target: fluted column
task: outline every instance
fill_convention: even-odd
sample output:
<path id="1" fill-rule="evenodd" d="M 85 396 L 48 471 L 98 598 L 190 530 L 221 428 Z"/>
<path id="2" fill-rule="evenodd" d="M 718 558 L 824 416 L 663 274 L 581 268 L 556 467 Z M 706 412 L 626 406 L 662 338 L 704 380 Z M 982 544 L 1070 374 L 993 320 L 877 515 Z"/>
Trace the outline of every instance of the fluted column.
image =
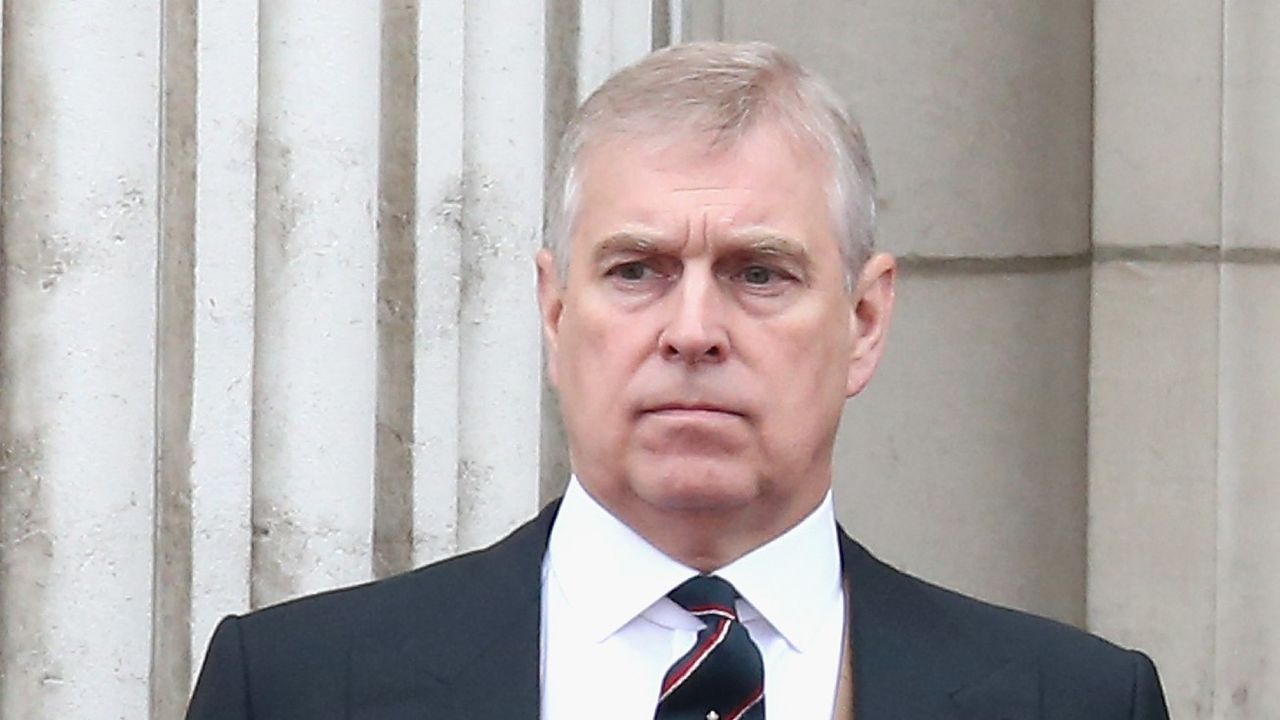
<path id="1" fill-rule="evenodd" d="M 90 717 L 110 706 L 113 716 L 147 716 L 155 510 L 153 476 L 155 458 L 158 236 L 157 127 L 159 105 L 160 15 L 154 3 L 132 2 L 105 4 L 12 0 L 4 3 L 2 209 L 3 300 L 0 309 L 0 631 L 0 717 Z"/>
<path id="2" fill-rule="evenodd" d="M 561 82 L 578 57 L 548 50 L 543 3 L 383 1 L 379 3 L 133 2 L 97 9 L 67 0 L 4 2 L 0 318 L 0 717 L 179 717 L 213 625 L 224 616 L 314 591 L 371 579 L 492 541 L 536 512 L 544 489 L 563 483 L 563 463 L 543 482 L 544 455 L 562 455 L 544 405 L 532 257 L 540 245 L 548 96 L 561 108 L 574 102 Z M 550 79 L 548 57 L 562 64 Z"/>

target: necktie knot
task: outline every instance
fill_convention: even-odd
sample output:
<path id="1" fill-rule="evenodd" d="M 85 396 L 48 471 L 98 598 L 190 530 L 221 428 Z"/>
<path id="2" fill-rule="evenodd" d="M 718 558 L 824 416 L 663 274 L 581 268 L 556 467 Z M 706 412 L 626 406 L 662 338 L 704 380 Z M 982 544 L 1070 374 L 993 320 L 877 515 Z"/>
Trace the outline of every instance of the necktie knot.
<path id="1" fill-rule="evenodd" d="M 730 620 L 738 620 L 736 602 L 741 597 L 733 585 L 718 576 L 698 575 L 684 582 L 669 593 L 668 597 L 687 611 L 705 621 L 711 621 L 718 617 Z"/>
<path id="2" fill-rule="evenodd" d="M 704 628 L 698 632 L 694 645 L 672 665 L 663 678 L 655 720 L 764 720 L 764 670 L 762 656 L 737 614 L 736 601 L 741 597 L 730 583 L 716 576 L 699 575 L 683 583 L 668 594 L 668 598 L 704 621 Z"/>

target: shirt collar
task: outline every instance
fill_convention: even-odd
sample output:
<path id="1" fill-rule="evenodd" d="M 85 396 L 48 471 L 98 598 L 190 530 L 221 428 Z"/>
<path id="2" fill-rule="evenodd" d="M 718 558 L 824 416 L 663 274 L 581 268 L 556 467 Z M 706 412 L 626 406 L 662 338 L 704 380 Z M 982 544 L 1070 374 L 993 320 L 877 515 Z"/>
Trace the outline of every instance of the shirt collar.
<path id="1" fill-rule="evenodd" d="M 547 555 L 551 581 L 559 584 L 566 600 L 573 608 L 579 629 L 595 640 L 601 642 L 664 597 L 667 592 L 698 572 L 662 553 L 608 511 L 589 495 L 574 475 L 570 480 L 549 537 Z"/>
<path id="2" fill-rule="evenodd" d="M 573 607 L 578 627 L 595 641 L 602 641 L 664 598 L 667 592 L 698 572 L 662 553 L 597 502 L 583 488 L 575 476 L 571 478 L 549 538 L 547 559 L 550 581 L 558 583 L 567 602 Z M 761 615 L 798 651 L 802 652 L 825 630 L 821 624 L 831 603 L 840 601 L 842 590 L 838 542 L 832 498 L 830 490 L 820 505 L 792 529 L 716 572 L 734 585 L 747 602 L 742 611 L 744 621 Z"/>
<path id="3" fill-rule="evenodd" d="M 775 539 L 737 559 L 716 573 L 732 584 L 750 605 L 741 612 L 743 620 L 749 622 L 756 613 L 770 623 L 796 651 L 803 652 L 828 633 L 832 604 L 843 602 L 843 582 L 832 494 L 829 489 L 822 502 L 798 524 Z"/>

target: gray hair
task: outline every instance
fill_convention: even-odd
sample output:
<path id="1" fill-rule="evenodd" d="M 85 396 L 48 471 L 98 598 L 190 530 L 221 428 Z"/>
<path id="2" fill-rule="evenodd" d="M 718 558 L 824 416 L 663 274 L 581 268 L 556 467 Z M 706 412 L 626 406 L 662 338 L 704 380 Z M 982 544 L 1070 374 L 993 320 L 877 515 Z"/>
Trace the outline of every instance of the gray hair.
<path id="1" fill-rule="evenodd" d="M 766 43 L 699 42 L 666 47 L 615 73 L 584 102 L 570 120 L 560 144 L 548 193 L 546 244 L 554 254 L 563 279 L 566 275 L 580 192 L 582 155 L 591 146 L 612 137 L 681 137 L 711 135 L 710 150 L 732 146 L 754 128 L 770 122 L 817 147 L 820 156 L 829 158 L 828 203 L 844 266 L 846 285 L 850 287 L 874 247 L 875 177 L 862 131 L 847 111 L 837 93 L 787 54 Z"/>

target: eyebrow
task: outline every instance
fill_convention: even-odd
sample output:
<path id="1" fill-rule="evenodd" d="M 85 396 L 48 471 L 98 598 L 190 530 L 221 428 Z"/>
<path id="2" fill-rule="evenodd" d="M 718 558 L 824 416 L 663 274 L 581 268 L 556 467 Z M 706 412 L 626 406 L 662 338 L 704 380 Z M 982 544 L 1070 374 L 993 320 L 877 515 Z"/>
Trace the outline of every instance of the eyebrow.
<path id="1" fill-rule="evenodd" d="M 785 237 L 773 235 L 762 235 L 734 238 L 735 244 L 745 250 L 772 255 L 784 255 L 798 257 L 807 257 L 808 253 L 800 243 Z"/>
<path id="2" fill-rule="evenodd" d="M 798 263 L 806 273 L 812 269 L 812 259 L 804 245 L 788 237 L 769 231 L 748 230 L 734 235 L 730 239 L 737 246 L 732 252 L 775 257 Z"/>
<path id="3" fill-rule="evenodd" d="M 749 228 L 742 231 L 730 234 L 725 240 L 729 246 L 725 250 L 732 255 L 756 255 L 784 259 L 798 264 L 806 272 L 811 271 L 813 263 L 809 253 L 802 243 L 770 230 Z M 592 254 L 597 261 L 612 254 L 621 253 L 654 254 L 662 252 L 665 246 L 680 244 L 664 240 L 656 234 L 639 229 L 618 231 L 607 236 L 596 245 Z"/>
<path id="4" fill-rule="evenodd" d="M 641 231 L 625 230 L 611 234 L 598 243 L 594 249 L 594 255 L 598 257 L 612 253 L 621 252 L 653 252 L 658 249 L 659 243 L 657 237 Z"/>

